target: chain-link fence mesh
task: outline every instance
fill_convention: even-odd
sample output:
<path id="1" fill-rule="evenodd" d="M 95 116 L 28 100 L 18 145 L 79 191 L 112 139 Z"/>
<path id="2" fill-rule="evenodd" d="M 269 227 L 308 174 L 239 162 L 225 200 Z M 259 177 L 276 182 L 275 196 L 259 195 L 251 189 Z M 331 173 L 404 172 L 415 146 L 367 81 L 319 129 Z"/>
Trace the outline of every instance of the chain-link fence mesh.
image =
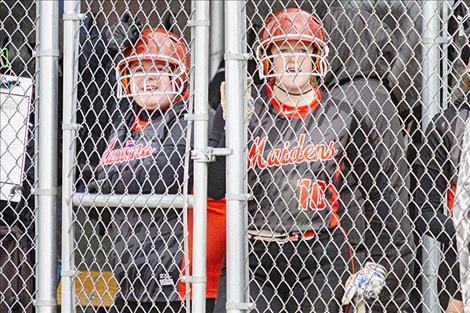
<path id="1" fill-rule="evenodd" d="M 193 144 L 186 117 L 190 112 L 190 92 L 189 85 L 190 61 L 189 48 L 191 41 L 188 24 L 191 14 L 191 2 L 173 1 L 154 3 L 146 1 L 120 2 L 98 1 L 86 1 L 81 3 L 81 12 L 87 15 L 80 29 L 80 42 L 78 58 L 78 69 L 76 122 L 81 126 L 76 138 L 76 170 L 75 191 L 93 194 L 107 194 L 111 197 L 128 196 L 131 204 L 125 206 L 118 197 L 116 205 L 84 206 L 80 203 L 74 208 L 75 250 L 75 265 L 80 274 L 75 279 L 76 304 L 84 311 L 95 312 L 114 306 L 114 311 L 145 312 L 183 312 L 186 308 L 185 301 L 189 293 L 182 278 L 189 273 L 188 253 L 187 205 L 152 203 L 148 199 L 138 205 L 134 196 L 143 195 L 187 195 L 193 183 L 189 181 L 190 166 L 189 153 Z"/>
<path id="2" fill-rule="evenodd" d="M 35 148 L 38 112 L 37 102 L 34 97 L 36 72 L 34 53 L 36 46 L 36 5 L 34 1 L 19 1 L 8 3 L 1 1 L 0 6 L 0 142 L 0 279 L 0 312 L 32 312 L 34 295 L 35 250 L 35 197 L 32 191 L 36 188 L 35 173 L 35 162 L 37 154 Z"/>
<path id="3" fill-rule="evenodd" d="M 248 49 L 253 57 L 248 63 L 248 74 L 255 83 L 251 88 L 252 113 L 247 121 L 248 189 L 254 198 L 248 202 L 248 257 L 250 302 L 254 303 L 258 312 L 281 311 L 340 312 L 347 278 L 356 273 L 363 279 L 370 279 L 366 262 L 372 261 L 383 266 L 387 274 L 378 299 L 366 301 L 369 308 L 381 312 L 436 312 L 460 306 L 462 286 L 457 269 L 457 250 L 451 200 L 460 196 L 463 212 L 470 206 L 465 191 L 455 191 L 460 162 L 464 162 L 463 132 L 468 121 L 468 100 L 457 97 L 466 94 L 466 70 L 468 55 L 462 55 L 463 46 L 468 40 L 466 33 L 468 4 L 462 1 L 427 2 L 411 1 L 346 1 L 309 3 L 301 1 L 266 2 L 249 0 L 246 4 Z M 300 9 L 316 14 L 326 34 L 304 13 L 294 9 Z M 311 77 L 312 72 L 317 74 L 309 88 L 301 89 L 304 76 Z M 324 76 L 322 59 L 324 54 L 330 65 Z M 423 234 L 432 236 L 441 246 L 425 240 Z M 461 174 L 459 183 L 468 184 L 468 176 Z M 359 296 L 351 301 L 354 308 L 362 301 Z M 438 252 L 434 260 L 431 251 Z"/>
<path id="4" fill-rule="evenodd" d="M 209 163 L 208 189 L 206 311 L 211 311 L 216 297 L 215 312 L 252 310 L 258 312 L 361 312 L 364 307 L 371 312 L 462 312 L 470 308 L 468 224 L 469 214 L 469 85 L 470 30 L 468 1 L 247 1 L 239 3 L 247 18 L 237 22 L 249 56 L 245 61 L 244 51 L 228 51 L 223 61 L 217 44 L 232 40 L 221 24 L 234 16 L 211 1 L 211 67 L 221 62 L 209 85 L 209 115 L 193 113 L 195 69 L 194 27 L 208 27 L 208 21 L 195 19 L 193 1 L 117 1 L 83 0 L 78 11 L 65 13 L 64 20 L 80 20 L 79 27 L 71 34 L 78 42 L 78 53 L 72 56 L 77 72 L 64 78 L 64 85 L 72 80 L 75 104 L 70 121 L 63 120 L 64 135 L 75 128 L 73 148 L 59 145 L 68 168 L 56 167 L 72 185 L 71 221 L 65 220 L 65 230 L 71 229 L 73 261 L 62 272 L 62 280 L 72 276 L 71 298 L 75 310 L 82 312 L 182 312 L 190 308 L 189 282 L 202 283 L 205 277 L 191 277 L 191 256 L 202 252 L 193 250 L 193 191 L 198 188 L 193 172 L 193 161 Z M 35 1 L 0 1 L 0 171 L 0 241 L 0 312 L 33 312 L 35 259 L 35 210 L 37 197 L 52 191 L 37 189 L 38 169 L 35 165 L 40 149 L 37 136 L 39 121 L 36 59 L 53 51 L 42 51 L 35 56 L 38 20 Z M 236 200 L 247 204 L 247 224 L 242 233 L 248 246 L 245 260 L 232 257 L 226 263 L 242 262 L 247 271 L 246 303 L 233 303 L 226 282 L 230 269 L 221 264 L 225 248 L 225 185 L 236 184 L 245 177 L 247 194 L 227 194 L 228 210 Z M 236 114 L 227 90 L 239 89 L 240 82 L 221 85 L 227 61 L 245 62 L 249 86 L 239 93 L 246 103 L 245 138 L 230 138 L 230 118 Z M 229 147 L 235 141 L 244 139 L 247 170 L 237 174 L 229 168 L 226 182 L 225 157 L 231 150 L 194 151 L 193 121 L 209 120 L 209 144 L 216 148 Z M 35 302 L 38 310 L 55 304 Z M 59 104 L 63 96 L 59 85 Z"/>

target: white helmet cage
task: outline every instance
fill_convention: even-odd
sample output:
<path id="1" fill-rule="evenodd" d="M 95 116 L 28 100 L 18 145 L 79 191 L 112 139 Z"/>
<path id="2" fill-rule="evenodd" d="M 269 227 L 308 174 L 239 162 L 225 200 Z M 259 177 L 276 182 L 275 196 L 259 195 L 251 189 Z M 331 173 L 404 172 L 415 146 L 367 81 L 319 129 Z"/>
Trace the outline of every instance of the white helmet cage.
<path id="1" fill-rule="evenodd" d="M 117 99 L 129 98 L 133 98 L 137 96 L 142 96 L 146 95 L 150 96 L 155 95 L 182 95 L 186 82 L 184 78 L 186 70 L 186 66 L 177 59 L 161 54 L 147 54 L 143 55 L 135 55 L 122 59 L 118 64 L 116 68 L 116 75 L 118 84 L 117 91 Z M 165 63 L 171 65 L 176 65 L 174 70 L 173 70 L 168 73 L 161 72 L 155 73 L 131 73 L 130 68 L 132 62 L 145 60 L 157 61 L 160 63 Z M 166 90 L 160 90 L 156 91 L 148 86 L 145 81 L 152 77 L 160 78 L 164 76 L 169 77 L 171 82 L 171 88 Z M 143 91 L 141 88 L 132 88 L 131 84 L 135 84 L 135 77 L 144 77 Z M 140 90 L 137 92 L 134 90 Z"/>
<path id="2" fill-rule="evenodd" d="M 315 37 L 307 35 L 300 35 L 288 34 L 286 35 L 274 36 L 259 43 L 256 52 L 256 59 L 258 63 L 259 75 L 261 79 L 282 78 L 280 77 L 305 75 L 305 76 L 324 78 L 328 70 L 329 66 L 327 57 L 328 57 L 329 50 L 325 42 Z M 266 63 L 272 64 L 274 58 L 280 56 L 271 54 L 265 49 L 266 45 L 270 43 L 274 44 L 291 41 L 290 40 L 299 42 L 304 41 L 318 45 L 319 49 L 319 53 L 315 51 L 312 53 L 307 53 L 307 56 L 313 61 L 314 67 L 314 71 L 307 73 L 300 72 L 288 73 L 274 73 L 270 65 L 269 70 L 266 74 Z M 306 53 L 282 53 L 281 57 L 285 58 L 288 57 L 292 57 L 296 58 L 305 57 Z"/>

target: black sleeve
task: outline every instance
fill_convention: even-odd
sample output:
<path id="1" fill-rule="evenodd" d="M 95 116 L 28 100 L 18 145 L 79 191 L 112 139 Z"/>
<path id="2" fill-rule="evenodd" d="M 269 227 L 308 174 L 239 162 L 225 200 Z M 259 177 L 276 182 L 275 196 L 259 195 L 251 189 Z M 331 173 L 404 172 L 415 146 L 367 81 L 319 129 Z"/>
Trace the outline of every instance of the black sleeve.
<path id="1" fill-rule="evenodd" d="M 407 205 L 409 200 L 408 187 L 408 169 L 404 153 L 404 141 L 396 111 L 392 104 L 380 104 L 376 101 L 372 101 L 358 111 L 355 104 L 355 121 L 350 130 L 352 140 L 347 149 L 348 157 L 353 174 L 359 191 L 363 198 L 363 212 L 366 218 L 366 228 L 364 236 L 369 258 L 386 267 L 389 271 L 396 267 L 395 260 L 401 255 L 411 255 L 412 235 L 411 221 L 407 212 Z"/>
<path id="2" fill-rule="evenodd" d="M 440 242 L 447 246 L 451 243 L 451 238 L 455 238 L 455 229 L 452 221 L 450 217 L 445 215 L 443 206 L 446 195 L 451 185 L 450 181 L 452 175 L 448 162 L 450 158 L 450 152 L 452 148 L 452 140 L 446 136 L 446 132 L 451 132 L 450 128 L 445 130 L 433 121 L 427 129 L 423 144 L 420 150 L 416 168 L 419 184 L 415 194 L 416 203 L 421 212 L 417 217 L 416 227 L 420 233 L 425 233 L 435 238 Z"/>
<path id="3" fill-rule="evenodd" d="M 208 164 L 208 196 L 216 200 L 218 200 L 225 197 L 226 189 L 226 158 L 222 156 L 217 156 L 215 161 Z M 209 146 L 214 147 L 225 147 L 225 121 L 223 117 L 223 111 L 222 106 L 219 105 L 215 114 L 213 126 L 210 132 Z"/>
<path id="4" fill-rule="evenodd" d="M 454 166 L 450 165 L 451 152 L 454 146 L 452 138 L 454 135 L 444 114 L 435 119 L 431 122 L 426 131 L 423 144 L 419 152 L 419 157 L 416 163 L 417 180 L 419 184 L 414 195 L 417 207 L 421 214 L 417 214 L 416 221 L 416 227 L 419 233 L 428 235 L 436 239 L 443 244 L 442 249 L 445 255 L 445 263 L 450 267 L 453 278 L 447 280 L 450 285 L 446 287 L 451 296 L 458 300 L 462 300 L 462 294 L 458 287 L 460 280 L 460 274 L 458 258 L 456 253 L 457 249 L 455 237 L 455 228 L 450 216 L 446 216 L 444 212 L 446 209 L 444 205 L 447 193 L 451 185 L 451 180 L 454 173 Z"/>
<path id="5" fill-rule="evenodd" d="M 406 297 L 403 292 L 412 288 L 414 245 L 412 234 L 412 224 L 407 209 L 410 196 L 408 192 L 409 188 L 408 168 L 404 153 L 404 141 L 396 107 L 390 102 L 381 102 L 373 99 L 369 101 L 358 101 L 354 106 L 354 122 L 350 129 L 351 139 L 347 151 L 347 156 L 351 165 L 351 172 L 357 185 L 349 187 L 359 191 L 359 195 L 363 197 L 362 212 L 365 218 L 365 230 L 363 234 L 363 241 L 365 256 L 365 261 L 371 260 L 382 265 L 387 269 L 386 286 L 381 292 L 379 302 L 370 305 L 375 309 L 383 311 L 385 306 L 387 311 L 395 310 L 395 305 L 405 302 Z"/>

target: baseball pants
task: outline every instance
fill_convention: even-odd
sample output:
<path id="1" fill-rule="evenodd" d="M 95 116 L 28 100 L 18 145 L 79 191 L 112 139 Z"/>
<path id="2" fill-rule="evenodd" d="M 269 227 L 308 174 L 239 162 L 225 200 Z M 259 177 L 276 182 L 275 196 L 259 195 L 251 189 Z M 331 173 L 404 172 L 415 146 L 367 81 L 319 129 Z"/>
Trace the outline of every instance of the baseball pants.
<path id="1" fill-rule="evenodd" d="M 350 248 L 345 237 L 339 228 L 322 231 L 309 239 L 300 237 L 299 239 L 285 242 L 269 242 L 261 240 L 249 240 L 249 277 L 250 302 L 255 304 L 254 312 L 264 313 L 295 312 L 325 312 L 334 313 L 343 312 L 341 301 L 344 290 L 344 282 L 352 274 L 353 262 Z M 214 313 L 226 313 L 226 274 L 225 265 L 222 270 Z"/>

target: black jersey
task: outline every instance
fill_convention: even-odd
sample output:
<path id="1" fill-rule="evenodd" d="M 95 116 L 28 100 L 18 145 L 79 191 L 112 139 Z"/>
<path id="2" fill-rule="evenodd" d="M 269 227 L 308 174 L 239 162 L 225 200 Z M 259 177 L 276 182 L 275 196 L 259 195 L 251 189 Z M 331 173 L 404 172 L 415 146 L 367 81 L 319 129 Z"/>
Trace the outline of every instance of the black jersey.
<path id="1" fill-rule="evenodd" d="M 151 114 L 143 110 L 137 117 L 132 112 L 110 137 L 107 148 L 102 155 L 99 167 L 96 174 L 97 181 L 102 193 L 125 194 L 183 194 L 184 178 L 184 160 L 188 156 L 186 152 L 188 123 L 183 116 L 188 112 L 184 103 L 178 103 L 165 112 L 156 111 Z M 111 209 L 112 215 L 109 232 L 113 242 L 109 258 L 113 272 L 119 282 L 120 290 L 118 297 L 132 301 L 140 301 L 144 302 L 176 300 L 181 299 L 178 288 L 183 274 L 184 244 L 183 210 L 172 208 L 118 208 Z"/>
<path id="2" fill-rule="evenodd" d="M 297 110 L 278 102 L 272 95 L 271 84 L 258 86 L 253 96 L 253 110 L 248 125 L 247 153 L 249 158 L 248 187 L 254 198 L 248 202 L 249 229 L 287 233 L 313 231 L 337 227 L 344 215 L 347 215 L 348 205 L 353 204 L 371 217 L 368 221 L 367 231 L 374 230 L 368 248 L 370 257 L 391 269 L 391 260 L 401 253 L 409 253 L 411 246 L 411 224 L 406 211 L 407 196 L 404 197 L 406 169 L 397 167 L 399 160 L 404 159 L 403 149 L 397 145 L 388 145 L 384 138 L 390 132 L 388 121 L 382 116 L 376 116 L 365 110 L 359 110 L 348 103 L 335 100 L 326 93 L 318 91 L 319 101 L 312 103 L 308 109 Z M 211 196 L 220 197 L 225 193 L 223 178 L 220 174 L 225 160 L 219 159 L 216 164 L 210 165 L 209 176 L 209 191 Z M 219 107 L 214 123 L 213 140 L 219 147 L 225 145 L 222 111 Z"/>

